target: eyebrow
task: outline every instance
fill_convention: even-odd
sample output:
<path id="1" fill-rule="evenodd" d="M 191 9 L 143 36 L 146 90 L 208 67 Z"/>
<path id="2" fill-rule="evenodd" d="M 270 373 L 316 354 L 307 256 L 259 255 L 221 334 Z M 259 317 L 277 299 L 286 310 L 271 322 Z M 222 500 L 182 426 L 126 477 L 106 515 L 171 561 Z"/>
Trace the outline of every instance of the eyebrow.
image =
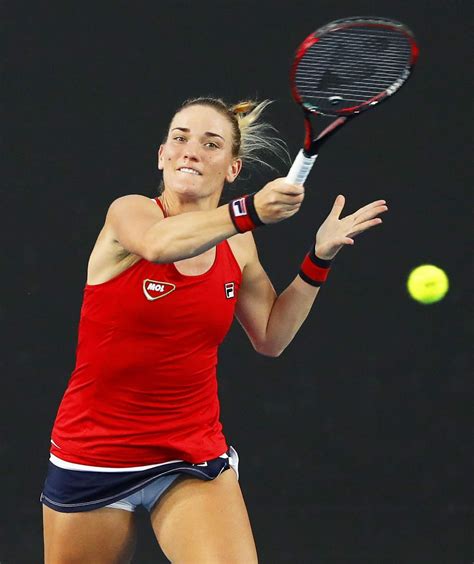
<path id="1" fill-rule="evenodd" d="M 220 135 L 216 133 L 210 132 L 205 132 L 204 135 L 208 137 L 218 137 L 224 141 L 226 140 Z M 190 128 L 176 127 L 172 129 L 172 131 L 176 130 L 176 129 L 186 133 L 188 133 L 190 132 Z"/>

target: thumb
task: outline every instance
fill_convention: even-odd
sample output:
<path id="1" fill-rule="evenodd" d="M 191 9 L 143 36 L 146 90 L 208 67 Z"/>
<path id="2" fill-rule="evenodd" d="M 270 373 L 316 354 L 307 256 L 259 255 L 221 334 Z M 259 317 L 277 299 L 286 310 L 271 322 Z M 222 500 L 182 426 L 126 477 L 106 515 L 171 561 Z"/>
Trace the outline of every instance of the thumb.
<path id="1" fill-rule="evenodd" d="M 338 195 L 336 198 L 330 213 L 330 215 L 338 219 L 339 219 L 345 204 L 345 197 L 342 195 Z"/>

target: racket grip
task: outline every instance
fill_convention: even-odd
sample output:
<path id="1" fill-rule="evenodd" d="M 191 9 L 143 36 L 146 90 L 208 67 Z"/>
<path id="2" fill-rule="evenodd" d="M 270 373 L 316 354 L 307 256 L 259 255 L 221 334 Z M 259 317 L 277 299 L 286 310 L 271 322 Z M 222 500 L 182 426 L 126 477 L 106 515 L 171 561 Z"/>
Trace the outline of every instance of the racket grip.
<path id="1" fill-rule="evenodd" d="M 303 185 L 312 168 L 315 161 L 317 157 L 317 154 L 313 156 L 309 157 L 305 156 L 302 148 L 298 154 L 293 163 L 287 175 L 286 179 L 290 184 Z"/>

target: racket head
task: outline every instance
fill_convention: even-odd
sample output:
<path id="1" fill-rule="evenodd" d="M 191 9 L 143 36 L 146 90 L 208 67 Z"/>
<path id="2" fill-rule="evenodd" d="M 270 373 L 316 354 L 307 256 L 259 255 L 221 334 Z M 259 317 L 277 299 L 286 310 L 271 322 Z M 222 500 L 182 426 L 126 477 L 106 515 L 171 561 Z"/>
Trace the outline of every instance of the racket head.
<path id="1" fill-rule="evenodd" d="M 361 16 L 336 20 L 325 25 L 308 36 L 297 49 L 290 74 L 291 89 L 294 100 L 308 112 L 336 117 L 354 115 L 375 106 L 395 93 L 408 79 L 418 58 L 419 49 L 413 33 L 401 22 L 385 18 Z"/>

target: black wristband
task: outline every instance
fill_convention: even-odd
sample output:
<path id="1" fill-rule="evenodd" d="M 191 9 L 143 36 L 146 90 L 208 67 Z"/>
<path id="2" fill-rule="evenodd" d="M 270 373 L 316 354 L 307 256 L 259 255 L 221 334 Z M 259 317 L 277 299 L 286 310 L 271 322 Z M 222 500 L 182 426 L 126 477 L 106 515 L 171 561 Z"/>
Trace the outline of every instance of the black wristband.
<path id="1" fill-rule="evenodd" d="M 322 285 L 326 281 L 330 268 L 332 260 L 328 259 L 322 259 L 316 256 L 315 251 L 315 245 L 313 245 L 310 251 L 306 256 L 301 265 L 299 275 L 304 281 L 313 286 L 318 287 Z"/>
<path id="2" fill-rule="evenodd" d="M 229 212 L 233 223 L 237 231 L 241 233 L 252 230 L 264 224 L 259 217 L 255 208 L 254 199 L 255 194 L 253 193 L 233 200 L 229 202 Z"/>

